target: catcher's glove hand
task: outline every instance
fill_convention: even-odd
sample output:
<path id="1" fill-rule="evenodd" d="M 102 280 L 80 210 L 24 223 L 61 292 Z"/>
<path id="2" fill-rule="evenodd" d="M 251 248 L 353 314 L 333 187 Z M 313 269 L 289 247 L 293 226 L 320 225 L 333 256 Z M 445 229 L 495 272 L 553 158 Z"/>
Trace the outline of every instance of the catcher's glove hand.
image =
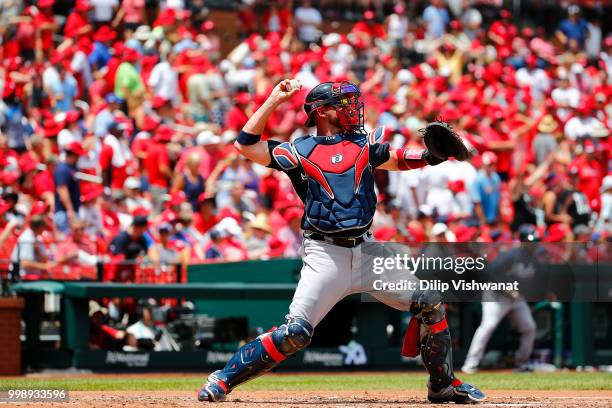
<path id="1" fill-rule="evenodd" d="M 442 161 L 447 160 L 450 156 L 460 161 L 464 161 L 474 156 L 475 150 L 471 145 L 456 134 L 448 123 L 441 121 L 437 121 L 429 124 L 422 130 L 424 142 L 429 152 L 434 157 Z"/>

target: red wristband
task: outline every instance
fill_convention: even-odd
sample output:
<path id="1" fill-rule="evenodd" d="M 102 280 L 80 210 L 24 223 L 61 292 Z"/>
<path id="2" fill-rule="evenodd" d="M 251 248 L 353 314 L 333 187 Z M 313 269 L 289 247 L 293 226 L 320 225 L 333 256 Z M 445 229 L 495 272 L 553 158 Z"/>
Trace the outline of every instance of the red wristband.
<path id="1" fill-rule="evenodd" d="M 424 150 L 418 149 L 405 150 L 404 148 L 398 148 L 396 151 L 398 162 L 398 170 L 406 170 L 420 168 L 426 166 L 427 164 L 423 157 Z"/>

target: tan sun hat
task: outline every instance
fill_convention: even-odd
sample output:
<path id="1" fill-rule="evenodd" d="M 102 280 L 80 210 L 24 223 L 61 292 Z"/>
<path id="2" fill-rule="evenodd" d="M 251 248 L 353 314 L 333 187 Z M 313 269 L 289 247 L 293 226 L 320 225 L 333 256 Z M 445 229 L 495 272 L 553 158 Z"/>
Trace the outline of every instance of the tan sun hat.
<path id="1" fill-rule="evenodd" d="M 249 223 L 249 227 L 251 228 L 258 229 L 269 233 L 273 232 L 268 222 L 267 216 L 264 214 L 258 214 L 255 218 L 254 220 Z"/>
<path id="2" fill-rule="evenodd" d="M 542 133 L 551 133 L 556 131 L 558 127 L 558 124 L 550 114 L 546 114 L 542 119 L 538 125 L 537 130 Z"/>

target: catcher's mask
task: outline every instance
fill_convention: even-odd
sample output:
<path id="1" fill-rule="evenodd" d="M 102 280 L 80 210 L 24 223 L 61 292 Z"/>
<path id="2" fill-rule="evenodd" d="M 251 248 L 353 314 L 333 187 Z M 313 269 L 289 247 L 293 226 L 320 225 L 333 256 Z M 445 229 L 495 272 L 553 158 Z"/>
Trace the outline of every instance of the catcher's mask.
<path id="1" fill-rule="evenodd" d="M 315 125 L 315 112 L 322 107 L 327 106 L 332 106 L 338 114 L 341 130 L 346 133 L 364 132 L 364 105 L 359 99 L 361 94 L 358 86 L 352 82 L 346 81 L 340 82 L 326 82 L 318 85 L 310 91 L 305 100 L 304 109 L 308 116 L 306 126 L 311 127 Z"/>

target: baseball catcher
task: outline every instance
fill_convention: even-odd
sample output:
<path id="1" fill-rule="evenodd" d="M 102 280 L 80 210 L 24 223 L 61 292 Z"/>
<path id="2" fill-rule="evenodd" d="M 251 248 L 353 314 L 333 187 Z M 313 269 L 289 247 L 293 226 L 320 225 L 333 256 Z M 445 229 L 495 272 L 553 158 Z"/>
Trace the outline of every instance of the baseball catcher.
<path id="1" fill-rule="evenodd" d="M 364 130 L 364 108 L 358 86 L 348 81 L 320 83 L 308 93 L 304 106 L 307 116 L 306 126 L 316 127 L 316 135 L 300 137 L 293 142 L 260 141 L 261 135 L 270 116 L 279 105 L 293 96 L 299 89 L 296 81 L 284 80 L 275 87 L 266 101 L 250 118 L 238 136 L 235 147 L 245 157 L 258 163 L 286 173 L 305 206 L 301 223 L 304 231 L 304 261 L 299 282 L 284 323 L 240 348 L 222 369 L 212 373 L 198 393 L 199 401 L 222 402 L 235 387 L 272 369 L 289 356 L 308 346 L 317 325 L 336 303 L 350 294 L 370 291 L 361 275 L 362 243 L 372 240 L 370 228 L 377 204 L 374 181 L 375 168 L 399 171 L 439 164 L 452 156 L 465 161 L 470 155 L 470 149 L 445 123 L 437 122 L 426 127 L 424 139 L 427 149 L 416 150 L 394 149 L 381 141 L 385 129 L 378 128 L 368 133 Z M 428 400 L 437 403 L 449 402 L 464 403 L 483 401 L 486 396 L 474 386 L 461 382 L 453 373 L 450 334 L 440 293 L 436 291 L 415 291 L 408 300 L 398 302 L 391 292 L 376 292 L 372 295 L 387 305 L 411 312 L 414 316 L 406 332 L 402 354 L 415 357 L 420 352 L 424 364 L 429 373 Z"/>

